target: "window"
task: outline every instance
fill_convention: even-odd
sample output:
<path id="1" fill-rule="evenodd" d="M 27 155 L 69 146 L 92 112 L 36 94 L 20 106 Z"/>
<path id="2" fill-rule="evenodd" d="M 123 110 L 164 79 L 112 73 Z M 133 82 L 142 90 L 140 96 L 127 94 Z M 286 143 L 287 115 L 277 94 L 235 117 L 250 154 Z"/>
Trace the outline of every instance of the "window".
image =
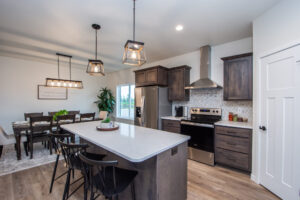
<path id="1" fill-rule="evenodd" d="M 134 117 L 134 91 L 135 85 L 120 85 L 118 86 L 117 87 L 117 116 L 118 118 L 122 118 L 133 119 Z"/>

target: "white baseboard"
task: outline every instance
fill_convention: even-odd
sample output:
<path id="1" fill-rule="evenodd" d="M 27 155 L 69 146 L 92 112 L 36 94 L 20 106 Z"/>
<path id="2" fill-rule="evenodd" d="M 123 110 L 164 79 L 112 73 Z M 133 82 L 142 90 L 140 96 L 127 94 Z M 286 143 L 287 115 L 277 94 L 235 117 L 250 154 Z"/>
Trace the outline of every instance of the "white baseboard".
<path id="1" fill-rule="evenodd" d="M 251 173 L 251 181 L 252 179 L 255 183 L 259 184 L 259 180 L 258 179 L 256 175 L 255 177 L 255 175 Z"/>

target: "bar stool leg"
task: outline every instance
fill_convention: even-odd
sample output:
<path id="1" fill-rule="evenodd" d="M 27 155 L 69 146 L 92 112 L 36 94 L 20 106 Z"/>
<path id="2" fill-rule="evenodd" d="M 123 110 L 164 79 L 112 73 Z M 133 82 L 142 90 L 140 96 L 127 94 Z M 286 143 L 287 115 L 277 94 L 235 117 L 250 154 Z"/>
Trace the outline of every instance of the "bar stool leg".
<path id="1" fill-rule="evenodd" d="M 54 168 L 53 175 L 52 173 L 52 178 L 51 182 L 50 189 L 49 193 L 53 192 L 52 191 L 53 186 L 56 174 L 57 167 L 59 159 L 59 155 L 60 157 L 59 153 L 56 158 L 56 162 Z"/>
<path id="2" fill-rule="evenodd" d="M 135 193 L 135 189 L 134 180 L 131 185 L 131 189 L 132 197 L 133 200 L 136 200 Z"/>

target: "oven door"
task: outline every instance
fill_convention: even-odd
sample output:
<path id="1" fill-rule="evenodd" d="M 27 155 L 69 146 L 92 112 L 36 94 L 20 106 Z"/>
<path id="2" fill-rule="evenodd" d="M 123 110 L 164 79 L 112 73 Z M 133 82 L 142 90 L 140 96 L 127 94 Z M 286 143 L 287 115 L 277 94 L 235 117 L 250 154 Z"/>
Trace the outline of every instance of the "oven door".
<path id="1" fill-rule="evenodd" d="M 182 121 L 181 124 L 181 132 L 182 134 L 190 136 L 191 138 L 188 142 L 189 147 L 209 152 L 214 153 L 214 125 L 210 124 L 204 124 Z"/>

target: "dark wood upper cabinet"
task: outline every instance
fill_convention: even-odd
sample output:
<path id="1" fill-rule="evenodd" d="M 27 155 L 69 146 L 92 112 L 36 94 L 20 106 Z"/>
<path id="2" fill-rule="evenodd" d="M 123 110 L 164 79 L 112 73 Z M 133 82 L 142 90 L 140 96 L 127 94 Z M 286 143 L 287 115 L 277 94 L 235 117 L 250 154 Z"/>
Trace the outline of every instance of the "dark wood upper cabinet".
<path id="1" fill-rule="evenodd" d="M 155 85 L 162 86 L 168 86 L 168 68 L 167 68 L 160 66 L 154 66 L 156 67 L 152 67 L 135 71 L 135 81 L 136 87 L 147 86 L 151 86 Z"/>
<path id="2" fill-rule="evenodd" d="M 190 71 L 191 67 L 187 66 L 178 66 L 180 67 L 171 68 L 168 73 L 169 79 L 169 93 L 168 95 L 169 101 L 188 101 L 189 99 L 190 94 L 190 90 L 185 90 L 184 88 L 190 84 Z"/>
<path id="3" fill-rule="evenodd" d="M 243 54 L 229 57 L 221 58 L 224 62 L 224 100 L 252 100 L 253 77 L 252 54 L 253 53 L 246 53 L 248 54 Z"/>

